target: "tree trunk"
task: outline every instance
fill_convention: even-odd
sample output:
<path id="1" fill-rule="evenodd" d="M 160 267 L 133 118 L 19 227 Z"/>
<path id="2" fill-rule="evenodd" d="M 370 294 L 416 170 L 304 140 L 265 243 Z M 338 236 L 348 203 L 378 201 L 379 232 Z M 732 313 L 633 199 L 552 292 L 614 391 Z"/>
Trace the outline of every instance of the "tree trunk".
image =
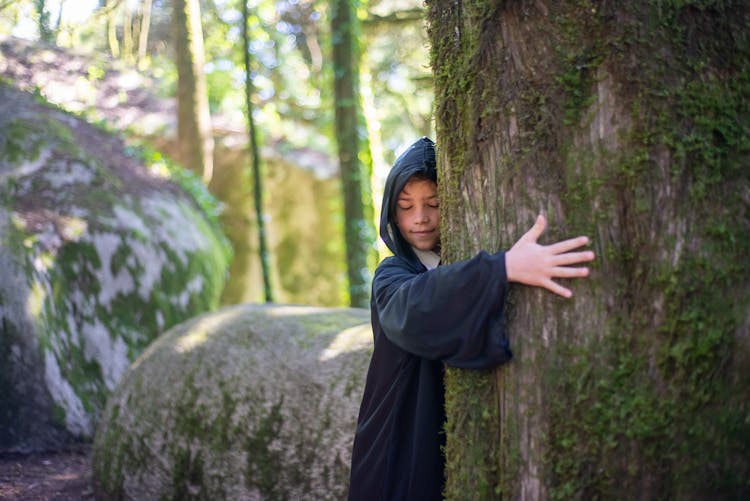
<path id="1" fill-rule="evenodd" d="M 263 205 L 263 190 L 260 157 L 260 150 L 258 145 L 257 132 L 253 115 L 254 107 L 252 101 L 254 90 L 249 50 L 250 44 L 250 37 L 248 28 L 249 14 L 247 0 L 242 0 L 242 22 L 243 56 L 245 71 L 245 98 L 252 165 L 254 204 L 258 231 L 259 253 L 264 289 L 264 296 L 265 302 L 274 302 L 273 290 L 270 271 L 268 247 L 266 235 Z"/>
<path id="2" fill-rule="evenodd" d="M 360 130 L 366 130 L 361 124 L 362 117 L 358 87 L 359 73 L 358 69 L 359 59 L 355 36 L 357 24 L 356 12 L 350 0 L 334 0 L 331 5 L 331 24 L 333 56 L 335 112 L 335 134 L 338 147 L 340 171 L 344 201 L 345 238 L 350 300 L 351 306 L 366 307 L 369 301 L 370 273 L 369 257 L 374 255 L 374 229 L 371 215 L 372 207 L 369 169 L 364 166 L 360 159 L 360 153 L 369 158 L 369 148 L 363 148 L 364 138 L 360 138 Z"/>
<path id="3" fill-rule="evenodd" d="M 208 102 L 206 79 L 203 71 L 204 61 L 204 53 L 199 0 L 173 0 L 173 15 L 172 22 L 178 77 L 178 140 L 180 147 L 180 162 L 208 183 L 212 177 L 213 165 L 213 150 L 214 144 Z"/>
<path id="4" fill-rule="evenodd" d="M 135 62 L 135 46 L 134 25 L 134 9 L 129 5 L 125 5 L 123 9 L 124 20 L 122 26 L 122 53 L 121 55 L 122 59 L 129 63 Z"/>
<path id="5" fill-rule="evenodd" d="M 37 12 L 38 20 L 37 22 L 40 40 L 47 43 L 54 44 L 55 42 L 56 34 L 53 30 L 50 23 L 50 13 L 46 5 L 46 0 L 35 0 L 35 7 Z"/>
<path id="6" fill-rule="evenodd" d="M 480 249 L 508 249 L 532 224 L 537 213 L 545 212 L 551 225 L 542 243 L 586 233 L 598 255 L 589 279 L 572 284 L 576 297 L 567 301 L 542 290 L 513 285 L 507 310 L 507 328 L 515 360 L 493 372 L 447 371 L 447 497 L 482 499 L 669 499 L 744 498 L 750 494 L 750 132 L 750 7 L 747 2 L 448 1 L 430 0 L 429 15 L 436 88 L 436 111 L 444 260 L 464 259 Z"/>
<path id="7" fill-rule="evenodd" d="M 152 0 L 144 0 L 141 4 L 142 13 L 141 17 L 139 30 L 138 53 L 137 61 L 139 69 L 144 69 L 146 66 L 148 51 L 148 37 L 150 28 L 152 5 Z"/>
<path id="8" fill-rule="evenodd" d="M 117 36 L 117 1 L 111 0 L 104 0 L 104 7 L 106 10 L 106 20 L 108 46 L 112 57 L 117 58 L 120 56 L 120 51 L 119 42 Z"/>

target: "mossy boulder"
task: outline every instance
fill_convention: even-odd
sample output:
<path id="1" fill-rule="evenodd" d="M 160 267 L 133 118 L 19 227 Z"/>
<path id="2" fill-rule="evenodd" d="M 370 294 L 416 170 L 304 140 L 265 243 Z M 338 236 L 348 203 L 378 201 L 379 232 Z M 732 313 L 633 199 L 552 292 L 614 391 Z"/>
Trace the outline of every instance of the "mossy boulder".
<path id="1" fill-rule="evenodd" d="M 206 213 L 207 200 L 200 198 L 200 188 L 183 174 L 183 185 L 193 187 L 191 194 L 170 180 L 168 175 L 146 166 L 141 153 L 111 133 L 45 103 L 41 98 L 0 83 L 0 451 L 25 451 L 55 448 L 71 440 L 92 439 L 96 421 L 112 389 L 130 364 L 158 334 L 181 321 L 216 307 L 224 284 L 231 250 L 213 217 Z"/>
<path id="2" fill-rule="evenodd" d="M 351 448 L 372 342 L 368 310 L 248 304 L 233 306 L 182 323 L 164 334 L 134 363 L 109 400 L 97 431 L 93 451 L 93 476 L 96 499 L 344 499 L 347 491 Z"/>

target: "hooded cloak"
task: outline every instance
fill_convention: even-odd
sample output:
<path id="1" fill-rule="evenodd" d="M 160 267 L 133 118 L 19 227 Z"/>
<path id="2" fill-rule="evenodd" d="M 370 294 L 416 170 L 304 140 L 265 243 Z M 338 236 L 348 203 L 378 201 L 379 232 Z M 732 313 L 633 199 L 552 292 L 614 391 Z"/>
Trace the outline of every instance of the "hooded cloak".
<path id="1" fill-rule="evenodd" d="M 445 420 L 443 378 L 443 365 L 473 369 L 487 369 L 506 362 L 512 357 L 503 328 L 503 310 L 507 289 L 504 251 L 493 254 L 481 252 L 472 259 L 428 270 L 394 224 L 397 199 L 409 179 L 418 174 L 437 183 L 434 142 L 425 137 L 415 142 L 397 159 L 386 180 L 380 223 L 380 236 L 394 255 L 380 262 L 373 279 L 371 305 L 371 318 L 374 337 L 374 349 L 367 376 L 353 447 L 349 496 L 350 501 L 385 500 L 440 500 L 444 482 L 442 446 L 445 442 L 443 427 Z"/>

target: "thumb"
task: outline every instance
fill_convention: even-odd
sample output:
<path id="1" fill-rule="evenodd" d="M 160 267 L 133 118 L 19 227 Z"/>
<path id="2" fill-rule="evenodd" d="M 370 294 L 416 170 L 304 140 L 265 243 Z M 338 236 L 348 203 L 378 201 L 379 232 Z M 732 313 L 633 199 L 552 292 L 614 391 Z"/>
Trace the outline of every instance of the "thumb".
<path id="1" fill-rule="evenodd" d="M 526 232 L 521 239 L 522 240 L 528 242 L 536 242 L 546 228 L 546 219 L 541 213 L 537 218 L 534 224 L 531 229 Z"/>

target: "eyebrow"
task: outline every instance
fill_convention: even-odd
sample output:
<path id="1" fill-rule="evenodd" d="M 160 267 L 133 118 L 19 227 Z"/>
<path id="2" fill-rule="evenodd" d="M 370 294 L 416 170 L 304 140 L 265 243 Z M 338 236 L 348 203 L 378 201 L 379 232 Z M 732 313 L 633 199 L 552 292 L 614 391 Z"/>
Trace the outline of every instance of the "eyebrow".
<path id="1" fill-rule="evenodd" d="M 415 197 L 402 191 L 399 195 L 398 200 L 405 199 L 411 199 Z M 427 199 L 438 198 L 439 195 L 436 193 L 427 197 L 425 198 Z"/>

